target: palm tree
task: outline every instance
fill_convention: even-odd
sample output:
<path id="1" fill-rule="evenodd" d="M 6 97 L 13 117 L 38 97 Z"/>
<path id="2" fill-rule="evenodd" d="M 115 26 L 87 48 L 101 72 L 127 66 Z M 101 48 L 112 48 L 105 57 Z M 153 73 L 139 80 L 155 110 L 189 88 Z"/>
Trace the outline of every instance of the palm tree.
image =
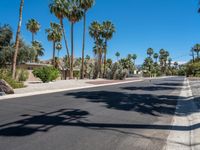
<path id="1" fill-rule="evenodd" d="M 65 44 L 67 53 L 67 58 L 69 66 L 70 66 L 70 57 L 68 44 L 67 39 L 65 33 L 65 31 L 63 21 L 64 18 L 67 17 L 69 4 L 66 0 L 53 0 L 53 2 L 49 5 L 50 11 L 53 14 L 60 20 L 60 23 L 62 30 Z"/>
<path id="2" fill-rule="evenodd" d="M 137 55 L 135 53 L 134 55 L 133 53 L 132 58 L 134 62 L 134 66 L 135 64 L 135 60 L 137 59 Z"/>
<path id="3" fill-rule="evenodd" d="M 115 27 L 113 23 L 109 21 L 107 21 L 103 22 L 102 30 L 103 28 L 102 36 L 105 40 L 104 51 L 104 69 L 103 73 L 105 77 L 106 69 L 106 64 L 107 60 L 106 62 L 107 58 L 107 44 L 108 40 L 112 39 L 113 35 L 113 34 L 115 31 Z"/>
<path id="4" fill-rule="evenodd" d="M 82 48 L 82 58 L 81 73 L 81 79 L 85 78 L 84 77 L 84 59 L 85 55 L 84 57 L 85 53 L 84 55 L 85 51 L 85 43 L 86 29 L 86 15 L 88 10 L 93 6 L 94 2 L 94 0 L 80 0 L 80 4 L 82 9 L 83 9 L 83 19 L 84 17 L 83 26 L 83 41 L 82 45 L 83 43 Z"/>
<path id="5" fill-rule="evenodd" d="M 71 62 L 70 69 L 70 79 L 73 79 L 73 70 L 74 54 L 74 24 L 81 20 L 82 16 L 83 16 L 83 12 L 81 8 L 80 9 L 80 5 L 79 1 L 75 0 L 68 0 L 68 2 L 69 4 L 67 17 L 68 19 L 71 23 L 71 60 L 70 64 Z"/>
<path id="6" fill-rule="evenodd" d="M 47 29 L 46 30 L 47 35 L 48 33 L 47 38 L 48 40 L 53 42 L 53 65 L 55 68 L 55 54 L 56 46 L 56 42 L 60 42 L 62 39 L 62 29 L 60 25 L 61 24 L 54 23 L 52 23 L 50 24 L 51 28 Z"/>
<path id="7" fill-rule="evenodd" d="M 59 59 L 59 55 L 60 51 L 62 48 L 62 44 L 60 42 L 56 44 L 56 49 L 58 53 L 57 54 L 58 59 Z"/>
<path id="8" fill-rule="evenodd" d="M 197 58 L 200 58 L 199 54 L 200 52 L 200 44 L 196 44 L 194 47 L 194 52 L 196 52 L 197 56 Z"/>
<path id="9" fill-rule="evenodd" d="M 34 38 L 35 34 L 39 31 L 41 26 L 40 27 L 39 21 L 38 23 L 35 19 L 31 19 L 27 21 L 29 22 L 26 24 L 26 26 L 27 30 L 31 32 L 32 34 L 32 42 L 34 42 Z"/>
<path id="10" fill-rule="evenodd" d="M 152 48 L 148 48 L 147 51 L 147 53 L 149 56 L 150 57 L 153 55 L 154 51 Z"/>
<path id="11" fill-rule="evenodd" d="M 154 53 L 153 57 L 153 59 L 154 57 L 156 64 L 159 56 L 158 53 Z"/>
<path id="12" fill-rule="evenodd" d="M 178 62 L 174 62 L 174 65 L 177 70 L 178 67 Z"/>
<path id="13" fill-rule="evenodd" d="M 35 62 L 38 62 L 39 58 L 37 57 L 42 56 L 44 55 L 44 49 L 41 43 L 37 41 L 33 41 L 32 44 L 33 49 L 36 51 Z"/>
<path id="14" fill-rule="evenodd" d="M 172 60 L 172 58 L 169 58 L 168 61 L 169 68 L 171 68 Z"/>
<path id="15" fill-rule="evenodd" d="M 94 78 L 100 77 L 99 76 L 99 72 L 101 76 L 101 72 L 102 56 L 102 50 L 104 45 L 102 37 L 102 26 L 99 22 L 95 21 L 93 22 L 92 22 L 90 27 L 89 28 L 89 32 L 90 36 L 94 39 L 95 43 L 95 45 L 93 49 L 94 52 L 97 57 L 98 55 L 97 62 L 97 67 Z"/>
<path id="16" fill-rule="evenodd" d="M 17 57 L 19 49 L 20 32 L 21 32 L 22 17 L 23 13 L 24 0 L 21 0 L 19 14 L 19 18 L 17 31 L 16 35 L 15 46 L 14 45 L 15 49 L 13 60 L 12 69 L 12 76 L 13 80 L 15 78 L 16 70 L 16 65 Z"/>
<path id="17" fill-rule="evenodd" d="M 118 52 L 116 52 L 115 56 L 117 57 L 117 61 L 119 61 L 120 53 Z"/>

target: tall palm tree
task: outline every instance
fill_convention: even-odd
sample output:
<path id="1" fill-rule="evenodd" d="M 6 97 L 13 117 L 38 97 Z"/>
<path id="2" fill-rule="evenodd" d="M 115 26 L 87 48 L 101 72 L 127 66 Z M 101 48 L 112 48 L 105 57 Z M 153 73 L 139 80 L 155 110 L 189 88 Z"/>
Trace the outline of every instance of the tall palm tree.
<path id="1" fill-rule="evenodd" d="M 171 68 L 172 60 L 172 58 L 168 58 L 168 67 Z"/>
<path id="2" fill-rule="evenodd" d="M 34 38 L 35 34 L 39 31 L 41 26 L 40 27 L 39 21 L 38 23 L 35 19 L 32 19 L 28 20 L 28 21 L 26 25 L 27 30 L 31 32 L 32 34 L 32 41 L 33 43 L 35 39 Z"/>
<path id="3" fill-rule="evenodd" d="M 82 45 L 83 43 L 82 48 L 82 58 L 81 73 L 81 79 L 85 78 L 84 77 L 84 59 L 85 55 L 84 57 L 85 53 L 84 55 L 85 51 L 85 44 L 86 30 L 86 15 L 88 10 L 93 6 L 94 2 L 94 0 L 80 0 L 80 4 L 82 9 L 83 9 L 83 19 L 84 17 L 83 26 L 83 41 Z"/>
<path id="4" fill-rule="evenodd" d="M 81 20 L 81 19 L 83 15 L 83 11 L 80 7 L 80 2 L 77 0 L 68 0 L 68 4 L 69 4 L 67 17 L 68 19 L 71 23 L 71 60 L 70 64 L 71 62 L 70 69 L 70 79 L 73 79 L 73 71 L 74 55 L 74 24 Z"/>
<path id="5" fill-rule="evenodd" d="M 112 39 L 113 35 L 113 34 L 115 31 L 115 27 L 113 23 L 109 21 L 107 21 L 103 22 L 102 30 L 103 28 L 102 36 L 105 40 L 104 51 L 104 69 L 103 73 L 105 77 L 106 69 L 106 64 L 107 60 L 106 62 L 107 58 L 107 44 L 108 40 Z"/>
<path id="6" fill-rule="evenodd" d="M 115 56 L 117 57 L 117 61 L 119 61 L 120 53 L 118 52 L 116 52 Z"/>
<path id="7" fill-rule="evenodd" d="M 197 58 L 200 58 L 199 54 L 200 52 L 200 44 L 196 44 L 194 47 L 194 52 L 196 52 L 197 56 Z"/>
<path id="8" fill-rule="evenodd" d="M 60 20 L 60 24 L 62 29 L 64 41 L 65 43 L 67 54 L 67 58 L 69 66 L 70 66 L 70 56 L 68 44 L 66 35 L 65 34 L 65 30 L 63 22 L 63 20 L 66 16 L 67 18 L 68 12 L 69 3 L 65 0 L 53 0 L 51 4 L 49 5 L 50 11 L 53 14 Z"/>
<path id="9" fill-rule="evenodd" d="M 154 53 L 153 57 L 153 59 L 154 57 L 156 64 L 159 56 L 158 53 Z"/>
<path id="10" fill-rule="evenodd" d="M 13 80 L 15 78 L 16 70 L 17 57 L 19 49 L 20 32 L 21 32 L 22 17 L 23 13 L 24 0 L 21 0 L 20 4 L 19 17 L 18 26 L 16 35 L 15 46 L 15 50 L 13 59 L 12 70 L 12 76 Z"/>
<path id="11" fill-rule="evenodd" d="M 147 51 L 147 53 L 149 56 L 150 57 L 153 55 L 154 51 L 152 48 L 148 48 Z"/>
<path id="12" fill-rule="evenodd" d="M 42 56 L 44 55 L 44 49 L 41 43 L 37 41 L 33 41 L 32 44 L 33 49 L 36 51 L 35 62 L 38 62 L 39 58 L 37 57 Z"/>
<path id="13" fill-rule="evenodd" d="M 62 44 L 60 42 L 56 44 L 56 49 L 58 53 L 57 54 L 58 59 L 59 59 L 59 55 L 60 51 L 62 48 Z"/>
<path id="14" fill-rule="evenodd" d="M 134 55 L 133 53 L 132 58 L 134 62 L 134 66 L 135 64 L 135 60 L 137 59 L 137 55 L 135 53 Z"/>
<path id="15" fill-rule="evenodd" d="M 89 32 L 90 36 L 94 39 L 95 43 L 94 49 L 93 50 L 96 56 L 98 56 L 97 61 L 97 67 L 96 71 L 97 71 L 95 76 L 94 78 L 100 77 L 99 76 L 99 72 L 101 75 L 101 71 L 102 57 L 102 52 L 104 44 L 102 38 L 102 26 L 99 22 L 95 21 L 93 22 L 92 22 L 90 27 L 89 28 Z"/>
<path id="16" fill-rule="evenodd" d="M 62 29 L 60 25 L 60 24 L 55 23 L 51 23 L 50 26 L 52 26 L 48 29 L 46 29 L 46 33 L 48 34 L 47 37 L 48 40 L 53 42 L 53 56 L 52 60 L 53 58 L 53 63 L 52 63 L 55 68 L 55 54 L 56 46 L 56 42 L 60 42 L 62 39 Z"/>

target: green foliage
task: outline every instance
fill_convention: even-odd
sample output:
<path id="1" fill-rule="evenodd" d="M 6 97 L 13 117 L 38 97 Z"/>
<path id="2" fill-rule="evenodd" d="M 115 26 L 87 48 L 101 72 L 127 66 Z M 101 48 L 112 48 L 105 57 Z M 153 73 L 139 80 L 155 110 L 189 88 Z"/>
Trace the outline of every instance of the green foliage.
<path id="1" fill-rule="evenodd" d="M 27 80 L 29 76 L 29 72 L 26 70 L 22 69 L 18 69 L 16 74 L 17 74 L 18 81 L 26 81 Z"/>
<path id="2" fill-rule="evenodd" d="M 42 82 L 46 83 L 54 80 L 58 78 L 59 76 L 59 70 L 55 69 L 57 68 L 51 67 L 44 67 L 40 68 L 37 68 L 33 70 L 33 75 L 36 77 L 40 78 L 42 81 Z"/>
<path id="3" fill-rule="evenodd" d="M 115 63 L 111 66 L 112 67 L 107 69 L 106 77 L 107 79 L 118 80 L 123 80 L 127 77 L 128 73 L 128 70 L 127 69 L 123 69 L 123 68 L 120 63 L 117 62 Z"/>
<path id="4" fill-rule="evenodd" d="M 73 76 L 78 79 L 80 76 L 80 71 L 78 70 L 74 70 L 73 72 Z"/>
<path id="5" fill-rule="evenodd" d="M 193 63 L 192 62 L 187 64 L 186 67 L 186 72 L 187 76 L 200 77 L 200 61 L 197 61 Z"/>
<path id="6" fill-rule="evenodd" d="M 21 82 L 17 81 L 13 79 L 12 79 L 11 75 L 11 71 L 10 70 L 2 69 L 0 71 L 0 79 L 2 79 L 6 81 L 11 87 L 15 89 L 19 88 L 23 88 L 24 86 L 25 85 Z"/>

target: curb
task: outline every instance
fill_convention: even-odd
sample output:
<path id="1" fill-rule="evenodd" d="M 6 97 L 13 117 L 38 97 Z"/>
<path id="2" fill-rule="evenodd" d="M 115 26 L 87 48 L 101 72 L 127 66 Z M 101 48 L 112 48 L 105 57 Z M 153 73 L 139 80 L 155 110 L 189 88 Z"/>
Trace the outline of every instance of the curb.
<path id="1" fill-rule="evenodd" d="M 141 80 L 136 80 L 128 81 L 113 83 L 104 84 L 96 85 L 89 85 L 88 87 L 88 85 L 80 87 L 71 88 L 61 89 L 53 90 L 39 91 L 30 93 L 20 94 L 8 95 L 0 97 L 0 100 L 3 100 L 16 98 L 25 97 L 39 95 L 54 93 L 67 91 L 78 90 L 92 88 L 107 86 L 118 85 L 122 84 L 131 83 L 143 81 L 145 80 L 139 79 Z"/>
<path id="2" fill-rule="evenodd" d="M 185 98 L 179 100 L 176 107 L 176 111 L 179 107 L 179 112 L 181 108 L 181 107 L 180 107 L 183 102 L 184 104 L 184 101 L 191 101 L 186 105 L 187 104 L 182 105 L 182 108 L 185 112 L 185 115 L 183 116 L 176 116 L 176 114 L 173 118 L 172 126 L 181 126 L 186 127 L 187 130 L 179 131 L 174 130 L 170 131 L 169 135 L 167 139 L 166 146 L 162 149 L 165 150 L 199 150 L 200 148 L 200 127 L 198 127 L 200 122 L 200 113 L 198 109 L 193 100 L 194 98 L 192 94 L 192 91 L 189 82 L 189 80 L 185 78 L 185 82 L 184 80 L 185 85 L 182 89 L 180 95 L 181 96 Z M 191 110 L 192 114 L 188 114 L 187 116 L 187 110 Z M 184 91 L 184 87 L 187 88 L 187 92 Z"/>

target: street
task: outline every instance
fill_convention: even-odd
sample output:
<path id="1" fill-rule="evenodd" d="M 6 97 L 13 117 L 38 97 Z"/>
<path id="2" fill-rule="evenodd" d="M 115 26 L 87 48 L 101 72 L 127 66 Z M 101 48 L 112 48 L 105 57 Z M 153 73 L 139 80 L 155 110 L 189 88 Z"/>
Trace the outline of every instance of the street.
<path id="1" fill-rule="evenodd" d="M 166 143 L 169 133 L 172 128 L 172 120 L 175 112 L 177 101 L 182 98 L 179 95 L 184 85 L 184 77 L 169 78 L 146 80 L 139 82 L 94 88 L 40 95 L 14 99 L 4 100 L 0 101 L 0 150 L 162 150 Z"/>

